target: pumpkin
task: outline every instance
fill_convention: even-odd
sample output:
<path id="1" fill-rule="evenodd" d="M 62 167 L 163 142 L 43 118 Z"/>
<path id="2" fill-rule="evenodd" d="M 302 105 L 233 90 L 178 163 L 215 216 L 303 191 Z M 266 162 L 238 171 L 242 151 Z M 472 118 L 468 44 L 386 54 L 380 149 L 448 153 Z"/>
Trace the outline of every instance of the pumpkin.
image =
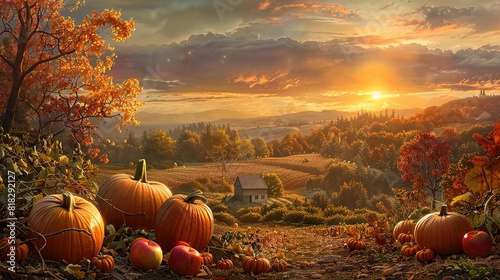
<path id="1" fill-rule="evenodd" d="M 413 220 L 407 219 L 401 221 L 396 224 L 393 230 L 393 236 L 395 240 L 397 240 L 400 233 L 409 233 L 414 234 L 414 229 L 416 225 Z"/>
<path id="2" fill-rule="evenodd" d="M 202 265 L 203 265 L 207 266 L 213 263 L 213 255 L 211 253 L 207 252 L 201 252 L 202 261 Z"/>
<path id="3" fill-rule="evenodd" d="M 347 243 L 347 247 L 352 250 L 362 250 L 366 249 L 366 245 L 364 241 L 358 239 L 358 238 L 353 237 L 349 239 Z"/>
<path id="4" fill-rule="evenodd" d="M 426 248 L 423 249 L 418 251 L 417 252 L 415 256 L 416 260 L 420 262 L 427 262 L 431 260 L 435 257 L 435 254 L 432 249 Z"/>
<path id="5" fill-rule="evenodd" d="M 287 270 L 288 264 L 284 259 L 275 258 L 272 262 L 271 267 L 272 270 L 278 272 L 283 272 Z"/>
<path id="6" fill-rule="evenodd" d="M 445 256 L 461 253 L 463 251 L 462 244 L 462 236 L 473 229 L 468 217 L 456 212 L 447 212 L 447 206 L 443 205 L 440 211 L 428 214 L 420 219 L 416 225 L 414 235 L 416 243 L 422 248 L 431 248 L 436 255 Z"/>
<path id="7" fill-rule="evenodd" d="M 399 233 L 397 240 L 402 244 L 404 244 L 410 242 L 414 242 L 414 235 L 410 233 L 401 233 L 400 235 Z"/>
<path id="8" fill-rule="evenodd" d="M 214 229 L 214 219 L 211 209 L 205 203 L 207 199 L 199 190 L 188 195 L 176 194 L 165 201 L 158 211 L 155 222 L 155 229 L 157 241 L 164 251 L 170 251 L 175 241 L 183 241 L 189 243 L 195 249 L 199 251 L 203 251 L 209 243 L 212 237 Z"/>
<path id="9" fill-rule="evenodd" d="M 64 260 L 69 263 L 78 264 L 82 258 L 91 259 L 98 254 L 102 246 L 104 239 L 104 230 L 105 226 L 101 215 L 98 210 L 93 204 L 81 197 L 73 196 L 69 191 L 62 194 L 56 194 L 47 196 L 38 201 L 33 207 L 28 217 L 27 224 L 29 228 L 28 233 L 28 238 L 38 238 L 30 243 L 40 250 L 41 255 L 44 259 L 57 261 Z M 40 234 L 46 237 L 41 239 Z M 57 234 L 53 234 L 61 231 L 65 231 Z"/>
<path id="10" fill-rule="evenodd" d="M 411 242 L 412 243 L 407 243 L 402 247 L 401 252 L 403 256 L 408 257 L 414 256 L 416 253 L 416 252 L 420 250 L 420 248 L 418 245 Z"/>
<path id="11" fill-rule="evenodd" d="M 149 230 L 154 228 L 155 217 L 157 212 L 160 207 L 172 194 L 168 187 L 162 183 L 154 181 L 147 181 L 146 161 L 142 159 L 138 161 L 134 177 L 127 174 L 116 174 L 108 178 L 100 187 L 96 197 L 96 201 L 107 225 L 112 224 L 116 229 L 121 228 L 124 224 L 134 229 L 142 229 Z"/>
<path id="12" fill-rule="evenodd" d="M 114 267 L 114 258 L 110 255 L 99 255 L 92 258 L 90 264 L 101 272 L 106 273 L 110 272 Z"/>
<path id="13" fill-rule="evenodd" d="M 218 269 L 226 270 L 230 270 L 233 269 L 234 265 L 232 261 L 229 259 L 222 259 L 217 262 L 216 267 Z"/>
<path id="14" fill-rule="evenodd" d="M 271 265 L 268 259 L 262 257 L 246 256 L 245 256 L 242 261 L 242 267 L 245 272 L 250 273 L 250 272 L 256 275 L 261 273 L 265 273 L 271 269 Z"/>
<path id="15" fill-rule="evenodd" d="M 11 246 L 14 246 L 14 244 L 10 244 L 15 242 L 15 261 L 18 262 L 26 260 L 29 252 L 29 249 L 26 243 L 20 244 L 21 240 L 17 239 L 13 242 L 7 237 L 0 239 L 0 248 L 6 246 L 6 247 L 0 250 L 0 259 L 3 260 L 10 260 L 10 256 L 7 255 L 11 253 Z"/>

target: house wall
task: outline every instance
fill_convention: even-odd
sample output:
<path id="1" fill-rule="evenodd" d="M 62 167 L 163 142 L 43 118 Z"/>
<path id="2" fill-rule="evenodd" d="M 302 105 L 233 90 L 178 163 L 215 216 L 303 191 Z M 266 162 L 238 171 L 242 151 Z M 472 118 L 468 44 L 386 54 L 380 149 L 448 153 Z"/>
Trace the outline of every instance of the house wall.
<path id="1" fill-rule="evenodd" d="M 264 189 L 254 190 L 256 189 L 250 189 L 248 190 L 242 190 L 242 201 L 245 203 L 263 203 L 267 202 L 268 196 L 268 191 Z"/>

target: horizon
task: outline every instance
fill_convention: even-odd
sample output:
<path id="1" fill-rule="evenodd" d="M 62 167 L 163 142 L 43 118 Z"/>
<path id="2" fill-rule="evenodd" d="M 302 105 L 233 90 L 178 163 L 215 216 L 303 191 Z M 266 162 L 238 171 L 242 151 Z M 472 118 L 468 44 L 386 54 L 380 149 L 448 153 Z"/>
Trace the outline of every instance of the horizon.
<path id="1" fill-rule="evenodd" d="M 494 70 L 500 66 L 500 46 L 496 42 L 500 29 L 500 6 L 494 1 L 443 1 L 436 5 L 428 5 L 424 0 L 383 2 L 313 1 L 233 1 L 217 0 L 210 2 L 196 0 L 157 2 L 112 1 L 104 2 L 89 0 L 84 7 L 71 14 L 77 19 L 93 10 L 101 11 L 105 8 L 121 9 L 123 19 L 133 18 L 136 22 L 136 31 L 124 43 L 114 43 L 118 57 L 111 73 L 117 80 L 137 76 L 145 90 L 138 97 L 146 102 L 138 111 L 172 114 L 194 113 L 228 108 L 247 114 L 269 116 L 306 111 L 336 110 L 350 112 L 361 110 L 378 111 L 388 108 L 403 109 L 424 108 L 479 94 L 483 88 L 487 94 L 498 95 L 500 87 L 500 73 Z"/>

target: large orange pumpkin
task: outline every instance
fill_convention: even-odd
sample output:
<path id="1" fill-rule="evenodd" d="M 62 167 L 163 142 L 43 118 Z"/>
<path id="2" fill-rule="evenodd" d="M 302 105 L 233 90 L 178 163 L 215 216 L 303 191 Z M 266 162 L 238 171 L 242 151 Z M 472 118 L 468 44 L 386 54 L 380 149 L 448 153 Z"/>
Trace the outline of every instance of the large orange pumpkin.
<path id="1" fill-rule="evenodd" d="M 189 243 L 194 248 L 199 251 L 203 251 L 209 243 L 212 237 L 214 229 L 214 219 L 211 209 L 205 204 L 206 198 L 200 190 L 187 195 L 177 194 L 172 196 L 162 205 L 158 211 L 155 222 L 155 230 L 158 243 L 164 251 L 170 251 L 174 242 L 179 241 L 183 241 Z"/>
<path id="2" fill-rule="evenodd" d="M 402 233 L 409 234 L 407 233 L 414 234 L 414 229 L 416 225 L 413 220 L 407 219 L 401 221 L 396 224 L 393 230 L 393 236 L 395 240 L 398 240 L 399 233 L 400 234 Z"/>
<path id="3" fill-rule="evenodd" d="M 117 174 L 110 177 L 105 181 L 99 189 L 96 199 L 106 224 L 111 224 L 117 229 L 125 225 L 135 229 L 153 229 L 156 213 L 160 207 L 172 194 L 168 187 L 162 183 L 154 181 L 147 181 L 146 160 L 142 159 L 138 161 L 135 176 L 133 177 L 127 174 Z"/>
<path id="4" fill-rule="evenodd" d="M 97 208 L 91 203 L 83 198 L 75 196 L 68 192 L 64 192 L 66 193 L 50 195 L 43 198 L 34 205 L 28 217 L 27 223 L 29 227 L 28 234 L 28 238 L 39 238 L 31 243 L 39 249 L 44 259 L 60 261 L 64 260 L 69 263 L 78 264 L 82 258 L 91 259 L 98 254 L 102 246 L 104 238 L 104 222 Z M 39 234 L 46 235 L 50 235 L 41 239 Z M 64 231 L 62 233 L 51 235 L 60 231 Z"/>
<path id="5" fill-rule="evenodd" d="M 415 241 L 419 246 L 421 248 L 430 248 L 436 255 L 445 256 L 461 253 L 463 251 L 462 244 L 462 236 L 473 229 L 468 217 L 456 212 L 447 212 L 447 206 L 443 205 L 440 211 L 428 214 L 420 219 L 416 225 L 414 232 Z"/>

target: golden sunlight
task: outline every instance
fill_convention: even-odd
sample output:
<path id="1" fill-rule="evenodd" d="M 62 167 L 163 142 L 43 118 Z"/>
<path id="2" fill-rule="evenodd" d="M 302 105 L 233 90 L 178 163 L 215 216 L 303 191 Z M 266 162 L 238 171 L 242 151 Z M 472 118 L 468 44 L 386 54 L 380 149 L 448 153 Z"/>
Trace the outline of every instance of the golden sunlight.
<path id="1" fill-rule="evenodd" d="M 381 97 L 381 93 L 379 91 L 375 91 L 372 93 L 373 99 L 379 99 Z"/>

